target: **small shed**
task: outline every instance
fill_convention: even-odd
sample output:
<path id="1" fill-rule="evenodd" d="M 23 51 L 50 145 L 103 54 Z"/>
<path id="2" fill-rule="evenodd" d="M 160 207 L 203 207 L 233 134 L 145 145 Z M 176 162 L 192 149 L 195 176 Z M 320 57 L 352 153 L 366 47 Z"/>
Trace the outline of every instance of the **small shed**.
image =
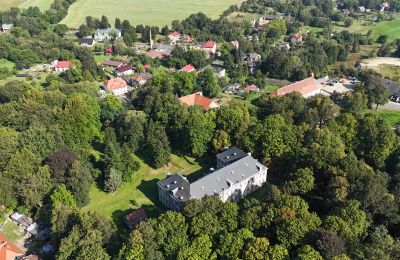
<path id="1" fill-rule="evenodd" d="M 147 216 L 143 208 L 139 208 L 139 209 L 133 211 L 124 217 L 124 221 L 129 228 L 131 229 L 138 223 L 147 219 Z"/>

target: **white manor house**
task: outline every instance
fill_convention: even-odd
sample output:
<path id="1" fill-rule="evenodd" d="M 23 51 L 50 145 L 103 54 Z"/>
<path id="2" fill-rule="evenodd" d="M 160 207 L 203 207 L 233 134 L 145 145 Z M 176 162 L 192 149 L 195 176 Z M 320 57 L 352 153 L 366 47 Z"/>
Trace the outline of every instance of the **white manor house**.
<path id="1" fill-rule="evenodd" d="M 234 146 L 226 150 L 221 153 L 217 154 L 217 170 L 213 170 L 208 174 L 194 182 L 190 184 L 186 177 L 179 174 L 168 175 L 167 178 L 158 182 L 159 200 L 167 207 L 176 210 L 180 209 L 184 202 L 193 199 L 201 199 L 207 195 L 211 196 L 216 194 L 223 202 L 230 201 L 236 201 L 259 188 L 267 181 L 267 172 L 268 168 L 260 163 L 250 155 Z"/>

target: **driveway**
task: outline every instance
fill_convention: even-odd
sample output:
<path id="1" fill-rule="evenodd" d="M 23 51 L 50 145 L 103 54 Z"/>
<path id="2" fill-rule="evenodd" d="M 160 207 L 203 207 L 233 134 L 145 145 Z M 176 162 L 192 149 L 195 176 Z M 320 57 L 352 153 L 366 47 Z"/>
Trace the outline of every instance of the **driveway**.
<path id="1" fill-rule="evenodd" d="M 389 110 L 400 111 L 400 103 L 396 103 L 396 102 L 389 101 L 389 102 L 382 106 L 380 106 L 379 105 L 378 110 Z"/>

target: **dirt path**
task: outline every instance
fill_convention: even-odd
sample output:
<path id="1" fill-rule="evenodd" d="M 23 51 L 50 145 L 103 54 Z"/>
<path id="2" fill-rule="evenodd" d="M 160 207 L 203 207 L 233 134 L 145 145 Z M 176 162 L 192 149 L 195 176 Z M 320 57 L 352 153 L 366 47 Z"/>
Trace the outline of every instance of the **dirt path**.
<path id="1" fill-rule="evenodd" d="M 373 69 L 375 68 L 375 69 L 384 64 L 391 65 L 400 66 L 400 58 L 386 57 L 375 57 L 377 58 L 372 58 L 366 59 L 361 62 L 362 67 L 365 67 Z"/>

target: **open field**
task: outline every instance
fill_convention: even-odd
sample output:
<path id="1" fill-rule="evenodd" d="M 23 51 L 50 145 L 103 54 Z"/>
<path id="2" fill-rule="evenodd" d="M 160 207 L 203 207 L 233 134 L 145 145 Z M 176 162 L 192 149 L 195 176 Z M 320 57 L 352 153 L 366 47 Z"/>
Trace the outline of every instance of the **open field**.
<path id="1" fill-rule="evenodd" d="M 374 57 L 376 58 L 372 58 L 364 60 L 363 59 L 362 66 L 369 68 L 374 69 L 380 68 L 378 67 L 382 65 L 387 65 L 400 66 L 400 58 L 386 57 Z"/>
<path id="2" fill-rule="evenodd" d="M 13 223 L 12 221 L 8 219 L 0 232 L 1 233 L 10 240 L 14 242 L 18 242 L 18 240 L 22 239 L 24 235 L 20 230 L 17 224 Z"/>
<path id="3" fill-rule="evenodd" d="M 0 10 L 7 10 L 11 8 L 12 7 L 27 8 L 31 6 L 35 6 L 39 7 L 42 11 L 48 9 L 53 1 L 54 0 L 0 0 Z"/>
<path id="4" fill-rule="evenodd" d="M 166 172 L 179 173 L 183 175 L 190 175 L 189 180 L 194 178 L 207 171 L 209 164 L 214 162 L 212 158 L 197 161 L 194 158 L 172 155 L 172 159 L 170 164 L 160 169 L 154 169 L 150 167 L 142 160 L 138 159 L 141 166 L 136 179 L 130 183 L 124 183 L 117 192 L 112 194 L 106 193 L 94 186 L 90 190 L 90 203 L 82 209 L 87 210 L 95 211 L 114 221 L 119 226 L 122 222 L 122 217 L 134 208 L 143 207 L 149 217 L 155 217 L 161 212 L 162 208 L 158 201 L 157 181 L 166 177 Z"/>
<path id="5" fill-rule="evenodd" d="M 243 0 L 221 0 L 217 1 L 213 0 L 149 0 L 145 1 L 139 0 L 122 0 L 118 1 L 100 0 L 79 0 L 70 7 L 67 17 L 61 22 L 71 27 L 76 27 L 83 23 L 86 16 L 90 15 L 99 18 L 105 14 L 112 26 L 116 17 L 123 19 L 127 19 L 133 24 L 139 24 L 159 26 L 170 25 L 172 20 L 176 19 L 181 20 L 196 12 L 202 12 L 211 17 L 216 18 L 231 5 L 241 3 Z"/>

